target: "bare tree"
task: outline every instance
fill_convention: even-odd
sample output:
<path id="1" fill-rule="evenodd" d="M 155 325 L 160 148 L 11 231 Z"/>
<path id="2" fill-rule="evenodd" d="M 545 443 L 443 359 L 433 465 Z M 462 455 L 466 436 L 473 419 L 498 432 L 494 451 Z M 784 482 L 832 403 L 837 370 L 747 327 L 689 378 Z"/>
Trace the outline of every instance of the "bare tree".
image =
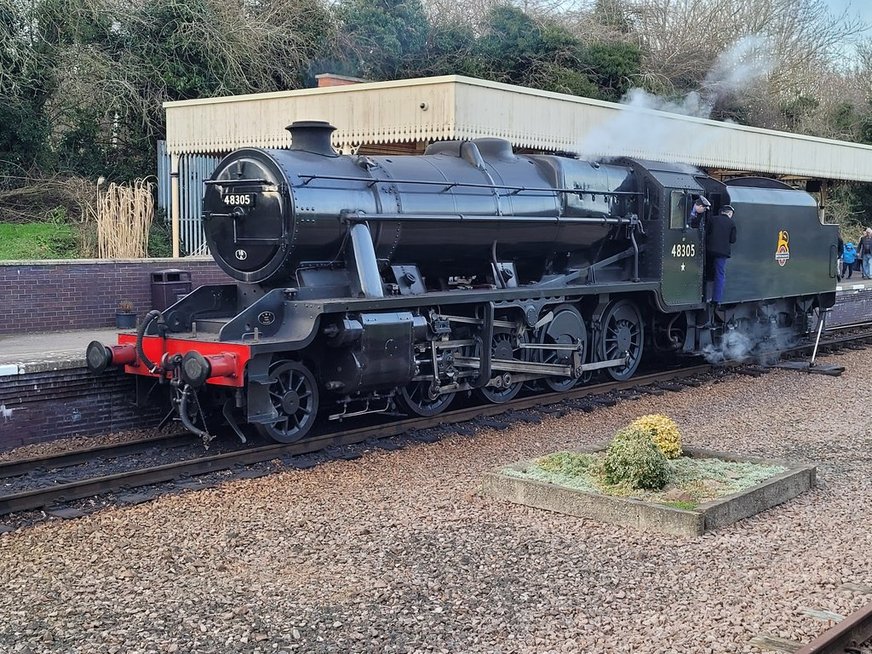
<path id="1" fill-rule="evenodd" d="M 814 68 L 822 62 L 830 60 L 845 41 L 861 33 L 864 26 L 847 13 L 833 15 L 822 0 L 628 0 L 634 19 L 635 32 L 646 55 L 645 68 L 649 75 L 667 85 L 679 89 L 701 82 L 718 55 L 740 38 L 753 35 L 766 37 L 771 55 L 778 62 L 767 81 L 775 93 L 813 84 Z"/>
<path id="2" fill-rule="evenodd" d="M 473 27 L 475 32 L 484 21 L 488 13 L 496 7 L 508 5 L 516 7 L 533 17 L 559 19 L 565 23 L 567 18 L 580 14 L 587 14 L 591 4 L 591 0 L 466 0 L 462 3 L 455 0 L 422 0 L 425 10 L 433 22 L 439 24 L 462 22 Z"/>

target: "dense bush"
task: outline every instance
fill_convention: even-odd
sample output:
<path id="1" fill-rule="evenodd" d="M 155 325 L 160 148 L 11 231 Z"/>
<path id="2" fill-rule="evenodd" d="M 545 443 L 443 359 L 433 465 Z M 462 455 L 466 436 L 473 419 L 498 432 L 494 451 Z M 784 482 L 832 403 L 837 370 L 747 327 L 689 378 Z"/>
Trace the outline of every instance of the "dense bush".
<path id="1" fill-rule="evenodd" d="M 654 443 L 648 430 L 629 427 L 617 432 L 609 446 L 602 466 L 603 480 L 612 485 L 625 485 L 632 488 L 658 490 L 665 486 L 667 479 L 667 459 Z"/>
<path id="2" fill-rule="evenodd" d="M 172 256 L 172 235 L 170 226 L 166 222 L 165 212 L 162 210 L 158 210 L 151 225 L 148 237 L 147 256 L 155 258 Z M 183 252 L 182 255 L 187 254 Z"/>
<path id="3" fill-rule="evenodd" d="M 628 428 L 648 431 L 653 442 L 660 450 L 667 459 L 674 459 L 679 457 L 682 453 L 680 432 L 676 423 L 665 415 L 659 414 L 650 414 L 638 418 L 630 424 Z"/>

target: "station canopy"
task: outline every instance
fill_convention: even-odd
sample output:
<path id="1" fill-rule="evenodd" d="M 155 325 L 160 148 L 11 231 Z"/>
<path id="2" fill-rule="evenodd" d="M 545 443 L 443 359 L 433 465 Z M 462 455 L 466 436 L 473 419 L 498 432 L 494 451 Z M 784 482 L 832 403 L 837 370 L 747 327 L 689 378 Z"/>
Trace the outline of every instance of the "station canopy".
<path id="1" fill-rule="evenodd" d="M 291 143 L 286 126 L 297 120 L 325 120 L 336 126 L 332 143 L 343 152 L 376 151 L 420 152 L 427 143 L 444 140 L 498 137 L 510 141 L 515 148 L 529 151 L 573 153 L 585 158 L 620 156 L 663 161 L 676 161 L 722 171 L 745 171 L 791 177 L 872 182 L 872 146 L 736 125 L 460 76 L 442 76 L 385 82 L 350 84 L 289 91 L 164 103 L 167 123 L 167 149 L 170 154 L 220 154 L 242 147 L 285 148 Z"/>

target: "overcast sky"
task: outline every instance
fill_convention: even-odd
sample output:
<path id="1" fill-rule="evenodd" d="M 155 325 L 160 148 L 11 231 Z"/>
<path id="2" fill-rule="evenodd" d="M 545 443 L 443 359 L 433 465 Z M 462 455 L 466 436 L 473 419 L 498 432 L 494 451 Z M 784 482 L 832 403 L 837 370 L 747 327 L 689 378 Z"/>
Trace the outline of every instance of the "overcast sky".
<path id="1" fill-rule="evenodd" d="M 840 13 L 846 9 L 853 14 L 858 15 L 864 20 L 872 26 L 872 0 L 825 0 L 825 3 L 832 9 L 834 13 Z"/>

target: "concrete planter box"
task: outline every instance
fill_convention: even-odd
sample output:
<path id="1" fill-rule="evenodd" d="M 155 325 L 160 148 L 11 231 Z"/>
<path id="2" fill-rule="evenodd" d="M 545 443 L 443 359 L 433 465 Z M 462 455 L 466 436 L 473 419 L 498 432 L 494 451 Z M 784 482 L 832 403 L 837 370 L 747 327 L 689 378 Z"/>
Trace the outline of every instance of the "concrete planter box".
<path id="1" fill-rule="evenodd" d="M 483 491 L 489 495 L 523 505 L 608 523 L 682 536 L 696 536 L 763 511 L 791 499 L 812 487 L 815 483 L 816 467 L 809 465 L 800 465 L 782 461 L 745 457 L 695 448 L 684 448 L 684 454 L 693 458 L 714 458 L 730 461 L 783 466 L 787 470 L 745 490 L 704 503 L 691 510 L 675 508 L 658 503 L 592 493 L 554 484 L 508 476 L 497 470 L 484 476 Z M 507 467 L 523 471 L 531 462 L 522 462 Z M 589 452 L 605 449 L 600 447 L 583 450 Z"/>

